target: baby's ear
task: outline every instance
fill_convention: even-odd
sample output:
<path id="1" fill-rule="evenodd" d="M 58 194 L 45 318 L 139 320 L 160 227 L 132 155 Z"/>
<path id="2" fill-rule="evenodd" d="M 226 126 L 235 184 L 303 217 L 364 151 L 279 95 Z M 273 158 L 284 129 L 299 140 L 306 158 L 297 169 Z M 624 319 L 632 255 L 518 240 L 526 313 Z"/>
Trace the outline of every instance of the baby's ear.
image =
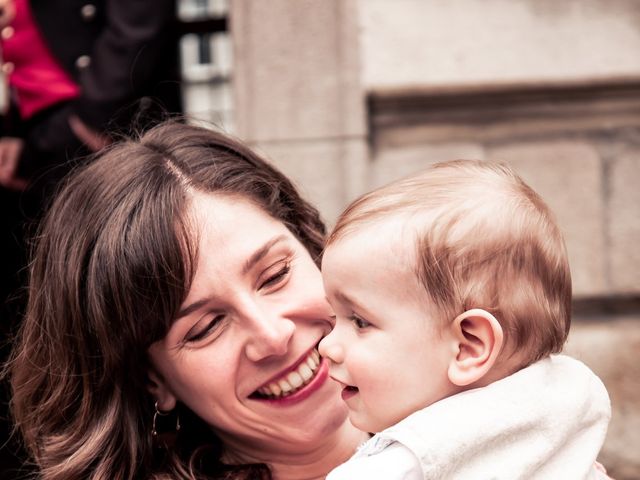
<path id="1" fill-rule="evenodd" d="M 479 380 L 486 375 L 494 364 L 500 352 L 503 342 L 503 329 L 495 317 L 487 311 L 480 309 L 473 309 L 465 312 L 457 317 L 450 326 L 454 340 L 455 354 L 449 363 L 448 376 L 450 381 L 454 384 L 460 386 L 467 386 Z"/>

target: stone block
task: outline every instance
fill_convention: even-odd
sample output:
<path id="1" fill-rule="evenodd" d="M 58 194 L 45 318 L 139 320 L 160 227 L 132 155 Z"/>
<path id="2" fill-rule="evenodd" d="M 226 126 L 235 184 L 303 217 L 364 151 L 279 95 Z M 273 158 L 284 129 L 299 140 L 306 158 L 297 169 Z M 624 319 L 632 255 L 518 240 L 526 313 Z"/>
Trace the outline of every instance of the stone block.
<path id="1" fill-rule="evenodd" d="M 480 144 L 459 142 L 451 143 L 424 144 L 380 150 L 374 154 L 372 164 L 369 182 L 369 189 L 372 189 L 421 170 L 434 163 L 447 160 L 460 159 L 484 159 L 484 149 Z"/>
<path id="2" fill-rule="evenodd" d="M 247 0 L 231 1 L 231 30 L 234 42 L 234 80 L 237 133 L 242 138 L 255 142 L 292 139 L 344 138 L 366 135 L 364 96 L 360 81 L 360 71 L 356 0 L 297 0 L 274 0 L 267 2 Z"/>
<path id="3" fill-rule="evenodd" d="M 601 161 L 596 150 L 589 143 L 574 141 L 541 141 L 509 144 L 487 148 L 487 157 L 492 160 L 503 161 L 511 165 L 533 189 L 540 194 L 556 215 L 564 236 L 568 251 L 572 274 L 574 295 L 578 297 L 608 293 L 606 247 L 605 237 L 603 176 Z"/>
<path id="4" fill-rule="evenodd" d="M 638 184 L 640 177 L 640 148 L 634 151 L 628 152 L 610 162 L 609 173 L 609 201 L 608 208 L 609 230 L 609 246 L 608 250 L 611 281 L 613 287 L 617 293 L 640 295 L 640 188 Z"/>
<path id="5" fill-rule="evenodd" d="M 328 226 L 333 225 L 338 216 L 347 204 L 359 194 L 364 192 L 364 186 L 362 182 L 368 162 L 368 149 L 366 143 L 361 139 L 337 141 L 275 142 L 253 145 L 258 151 L 263 153 L 275 166 L 292 179 L 303 195 L 317 207 Z"/>
<path id="6" fill-rule="evenodd" d="M 628 316 L 591 318 L 587 320 L 574 319 L 565 352 L 584 362 L 600 377 L 607 388 L 612 404 L 612 418 L 604 445 L 599 458 L 612 478 L 619 480 L 634 480 L 640 478 L 640 457 L 637 452 L 640 441 L 640 315 Z"/>
<path id="7" fill-rule="evenodd" d="M 364 84 L 369 88 L 385 88 L 412 85 L 459 85 L 574 80 L 593 78 L 636 76 L 640 73 L 640 30 L 637 26 L 640 13 L 640 3 L 628 0 L 531 0 L 523 1 L 501 0 L 458 0 L 436 1 L 412 0 L 361 0 Z"/>

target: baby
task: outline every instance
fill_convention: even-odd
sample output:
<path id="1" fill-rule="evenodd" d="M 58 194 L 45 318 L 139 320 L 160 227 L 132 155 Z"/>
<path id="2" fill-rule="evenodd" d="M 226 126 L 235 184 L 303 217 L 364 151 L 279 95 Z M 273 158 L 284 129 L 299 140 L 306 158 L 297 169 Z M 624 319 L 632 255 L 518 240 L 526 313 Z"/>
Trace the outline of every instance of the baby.
<path id="1" fill-rule="evenodd" d="M 328 240 L 321 265 L 328 300 L 335 311 L 335 328 L 320 344 L 320 354 L 331 361 L 330 376 L 344 387 L 342 392 L 353 426 L 375 434 L 348 462 L 335 469 L 326 479 L 421 479 L 608 478 L 594 465 L 610 420 L 610 402 L 602 382 L 581 362 L 558 354 L 566 341 L 571 315 L 571 280 L 566 250 L 558 226 L 545 202 L 507 166 L 482 161 L 455 161 L 436 164 L 424 172 L 373 191 L 353 202 L 342 214 Z"/>

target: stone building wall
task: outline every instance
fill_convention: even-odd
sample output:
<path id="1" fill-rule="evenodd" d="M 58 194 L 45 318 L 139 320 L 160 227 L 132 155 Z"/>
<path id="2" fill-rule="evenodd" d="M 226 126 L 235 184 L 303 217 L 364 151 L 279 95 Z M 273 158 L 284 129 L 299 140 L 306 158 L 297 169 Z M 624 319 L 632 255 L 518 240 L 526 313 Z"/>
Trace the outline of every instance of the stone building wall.
<path id="1" fill-rule="evenodd" d="M 580 358 L 602 377 L 611 395 L 614 414 L 601 459 L 616 479 L 640 478 L 640 370 L 640 187 L 640 3 L 633 0 L 350 0 L 271 0 L 267 2 L 232 0 L 230 13 L 234 53 L 234 79 L 237 135 L 256 146 L 300 185 L 330 225 L 344 206 L 358 194 L 440 160 L 455 158 L 493 159 L 508 162 L 547 200 L 559 219 L 567 241 L 575 287 L 575 316 L 567 351 Z"/>
<path id="2" fill-rule="evenodd" d="M 635 77 L 640 73 L 640 4 L 633 0 L 361 0 L 358 4 L 362 59 L 362 81 L 367 89 L 392 88 L 411 86 L 438 86 L 544 82 Z"/>
<path id="3" fill-rule="evenodd" d="M 303 1 L 277 0 L 262 2 L 239 0 L 231 2 L 230 21 L 234 48 L 234 74 L 236 131 L 238 136 L 260 150 L 297 182 L 309 198 L 319 206 L 326 220 L 335 218 L 347 202 L 366 188 L 363 182 L 368 161 L 367 132 L 364 91 L 360 79 L 360 55 L 357 24 L 358 14 L 355 0 Z"/>

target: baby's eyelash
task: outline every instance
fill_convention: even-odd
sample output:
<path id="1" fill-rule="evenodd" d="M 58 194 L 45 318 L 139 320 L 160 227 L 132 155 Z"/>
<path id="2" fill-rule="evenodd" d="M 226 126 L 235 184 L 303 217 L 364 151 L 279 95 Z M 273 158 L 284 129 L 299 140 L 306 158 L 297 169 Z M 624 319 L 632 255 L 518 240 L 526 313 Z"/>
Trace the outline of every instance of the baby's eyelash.
<path id="1" fill-rule="evenodd" d="M 372 325 L 367 321 L 358 316 L 359 315 L 352 314 L 349 318 L 354 324 L 358 329 L 363 329 L 368 327 Z"/>

